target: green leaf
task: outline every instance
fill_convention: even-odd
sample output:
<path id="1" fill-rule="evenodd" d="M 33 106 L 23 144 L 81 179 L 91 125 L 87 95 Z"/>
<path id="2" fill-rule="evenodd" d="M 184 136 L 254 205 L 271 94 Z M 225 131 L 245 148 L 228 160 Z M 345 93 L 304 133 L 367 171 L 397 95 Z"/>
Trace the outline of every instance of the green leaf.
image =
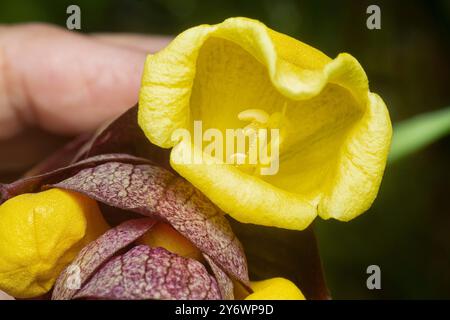
<path id="1" fill-rule="evenodd" d="M 394 126 L 394 133 L 391 147 L 391 151 L 389 155 L 389 161 L 394 162 L 415 152 L 444 136 L 450 133 L 450 106 L 436 111 L 416 116 L 410 119 L 401 122 Z"/>

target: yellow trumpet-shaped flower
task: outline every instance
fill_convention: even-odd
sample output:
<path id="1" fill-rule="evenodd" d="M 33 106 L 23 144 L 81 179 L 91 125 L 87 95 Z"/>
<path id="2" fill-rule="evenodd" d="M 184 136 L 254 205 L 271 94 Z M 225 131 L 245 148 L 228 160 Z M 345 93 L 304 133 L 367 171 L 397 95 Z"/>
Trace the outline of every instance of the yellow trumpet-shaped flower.
<path id="1" fill-rule="evenodd" d="M 139 124 L 151 142 L 165 148 L 172 148 L 171 164 L 175 170 L 199 189 L 224 211 L 242 222 L 300 230 L 306 228 L 318 214 L 325 219 L 332 218 L 347 221 L 367 210 L 375 198 L 382 178 L 391 139 L 391 124 L 386 106 L 379 96 L 369 91 L 367 77 L 357 60 L 345 52 L 334 59 L 305 44 L 268 28 L 260 22 L 245 18 L 231 18 L 217 25 L 202 25 L 187 30 L 174 39 L 169 46 L 157 54 L 148 56 L 145 67 L 139 101 Z M 205 152 L 204 142 L 224 142 L 228 129 L 258 132 L 267 129 L 266 135 L 253 135 L 248 145 L 233 153 L 220 147 L 213 152 Z M 199 153 L 197 136 L 190 140 L 176 134 L 181 128 L 194 136 L 200 120 L 203 130 L 215 130 L 208 136 L 203 136 Z M 253 146 L 264 146 L 253 160 L 250 152 Z M 183 160 L 186 154 L 200 155 L 191 162 Z"/>

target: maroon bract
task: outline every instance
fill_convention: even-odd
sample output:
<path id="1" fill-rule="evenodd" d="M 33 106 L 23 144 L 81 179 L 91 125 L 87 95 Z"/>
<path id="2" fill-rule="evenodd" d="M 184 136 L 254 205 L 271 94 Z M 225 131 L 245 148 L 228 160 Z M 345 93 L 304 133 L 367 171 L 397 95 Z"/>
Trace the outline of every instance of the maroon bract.
<path id="1" fill-rule="evenodd" d="M 51 171 L 71 165 L 85 159 L 104 154 L 126 154 L 143 158 L 150 159 L 155 163 L 167 169 L 172 170 L 169 163 L 170 149 L 164 149 L 150 143 L 137 122 L 137 118 L 138 106 L 133 106 L 115 119 L 105 124 L 92 133 L 84 134 L 76 138 L 65 145 L 28 171 L 24 177 L 38 176 Z"/>
<path id="2" fill-rule="evenodd" d="M 262 280 L 277 277 L 283 277 L 291 280 L 297 285 L 308 300 L 325 300 L 330 299 L 330 294 L 324 276 L 316 239 L 312 225 L 303 231 L 288 230 L 256 225 L 240 223 L 230 218 L 231 225 L 235 234 L 244 245 L 249 266 L 249 270 L 252 280 Z"/>
<path id="3" fill-rule="evenodd" d="M 180 299 L 187 300 L 192 299 L 196 300 L 203 299 L 220 299 L 221 297 L 216 281 L 213 276 L 209 275 L 204 265 L 195 260 L 178 256 L 162 248 L 151 248 L 145 245 L 140 245 L 133 248 L 123 255 L 115 257 L 106 263 L 76 295 L 75 298 L 116 299 Z"/>
<path id="4" fill-rule="evenodd" d="M 35 176 L 27 177 L 23 178 L 8 184 L 0 184 L 0 189 L 1 193 L 0 204 L 12 197 L 25 193 L 40 192 L 43 185 L 55 183 L 63 180 L 75 174 L 82 169 L 98 165 L 99 164 L 112 161 L 137 164 L 135 163 L 151 163 L 151 161 L 146 159 L 133 156 L 126 154 L 105 154 L 92 157 L 78 162 L 74 164 Z"/>
<path id="5" fill-rule="evenodd" d="M 73 157 L 72 162 L 76 162 L 99 154 L 118 153 L 124 153 L 136 156 L 150 159 L 155 163 L 167 169 L 170 169 L 169 159 L 170 155 L 170 150 L 161 148 L 150 143 L 137 122 L 138 107 L 134 106 L 112 121 L 99 128 L 91 137 L 79 150 L 77 154 Z"/>

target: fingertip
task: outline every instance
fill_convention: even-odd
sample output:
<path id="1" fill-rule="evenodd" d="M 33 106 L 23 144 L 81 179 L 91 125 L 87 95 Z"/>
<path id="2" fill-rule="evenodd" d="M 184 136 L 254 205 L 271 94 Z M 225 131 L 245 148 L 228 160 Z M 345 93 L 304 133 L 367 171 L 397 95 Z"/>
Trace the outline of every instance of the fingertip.
<path id="1" fill-rule="evenodd" d="M 2 108 L 12 110 L 11 115 L 19 124 L 36 125 L 56 133 L 73 134 L 95 129 L 99 124 L 119 114 L 136 103 L 139 89 L 142 71 L 146 53 L 140 50 L 113 45 L 86 35 L 43 24 L 28 24 L 8 27 L 0 31 L 0 43 L 3 48 L 4 78 L 9 90 L 5 90 L 8 97 Z"/>

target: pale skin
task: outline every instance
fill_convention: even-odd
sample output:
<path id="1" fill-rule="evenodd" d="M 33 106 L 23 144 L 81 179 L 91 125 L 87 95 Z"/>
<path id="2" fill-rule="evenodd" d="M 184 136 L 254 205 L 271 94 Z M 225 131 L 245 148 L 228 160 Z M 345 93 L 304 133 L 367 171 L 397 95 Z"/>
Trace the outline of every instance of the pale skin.
<path id="1" fill-rule="evenodd" d="M 100 34 L 86 35 L 44 24 L 22 24 L 24 25 L 0 26 L 0 140 L 10 138 L 28 126 L 36 126 L 54 133 L 72 135 L 94 129 L 103 122 L 120 113 L 137 102 L 141 76 L 146 55 L 159 50 L 167 44 L 169 39 L 165 37 L 154 37 L 125 34 Z"/>
<path id="2" fill-rule="evenodd" d="M 158 36 L 147 36 L 132 34 L 95 34 L 87 35 L 44 24 L 22 24 L 20 25 L 0 25 L 0 143 L 14 137 L 28 127 L 37 127 L 55 134 L 74 135 L 94 129 L 104 122 L 123 112 L 137 102 L 142 72 L 146 55 L 157 51 L 167 45 L 171 38 Z M 9 297 L 0 291 L 0 300 Z"/>

